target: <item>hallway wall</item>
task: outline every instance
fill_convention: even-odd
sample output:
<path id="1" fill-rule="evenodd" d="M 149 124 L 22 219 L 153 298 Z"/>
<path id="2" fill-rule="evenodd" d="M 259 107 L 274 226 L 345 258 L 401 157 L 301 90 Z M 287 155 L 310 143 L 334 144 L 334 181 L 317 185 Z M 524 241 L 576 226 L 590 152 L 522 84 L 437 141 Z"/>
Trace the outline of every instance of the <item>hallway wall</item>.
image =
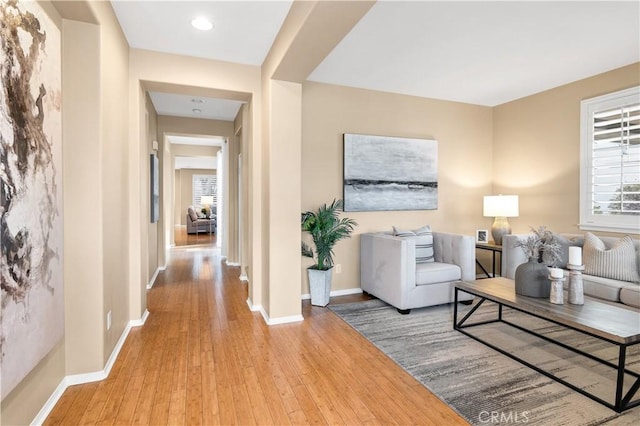
<path id="1" fill-rule="evenodd" d="M 253 103 L 260 99 L 261 94 L 260 81 L 260 67 L 236 64 L 198 58 L 131 49 L 130 53 L 129 84 L 130 100 L 129 111 L 131 111 L 129 132 L 131 161 L 129 172 L 131 176 L 139 176 L 140 180 L 132 179 L 129 187 L 130 201 L 129 217 L 136 218 L 144 214 L 140 206 L 145 206 L 145 200 L 140 197 L 143 192 L 140 182 L 148 172 L 147 161 L 142 159 L 145 148 L 141 143 L 141 114 L 145 91 L 158 91 L 237 100 Z M 140 317 L 145 308 L 144 291 L 149 278 L 147 270 L 141 270 L 139 265 L 134 262 L 130 264 L 129 276 L 132 282 L 131 290 L 130 317 Z M 261 201 L 258 193 L 254 193 L 251 201 L 252 215 L 250 219 L 253 223 L 251 238 L 256 260 L 262 258 L 257 230 L 261 228 Z M 132 252 L 146 256 L 148 251 L 146 230 L 130 233 L 130 245 Z M 252 163 L 246 165 L 249 170 L 259 171 L 261 167 L 261 152 L 260 136 L 253 138 L 250 148 Z M 251 108 L 251 125 L 259 128 L 262 124 L 258 108 Z M 166 117 L 159 116 L 158 135 L 164 134 L 162 127 Z M 251 186 L 259 186 L 259 174 L 251 176 Z M 166 227 L 164 231 L 167 239 L 170 240 L 172 232 Z M 165 166 L 166 180 L 170 178 L 171 173 Z M 164 206 L 163 211 L 171 211 L 172 206 Z M 262 265 L 256 264 L 253 269 L 259 271 Z M 233 132 L 232 122 L 229 122 L 230 132 Z M 191 130 L 184 133 L 200 133 Z M 199 134 L 212 134 L 207 131 Z"/>
<path id="2" fill-rule="evenodd" d="M 160 220 L 154 223 L 150 222 L 150 207 L 147 212 L 148 239 L 149 252 L 148 255 L 148 271 L 150 278 L 154 275 L 159 266 L 165 263 L 160 259 L 160 254 L 162 250 L 161 239 L 162 224 L 166 221 L 161 211 L 159 215 Z M 162 169 L 162 164 L 164 157 L 162 150 L 152 151 L 153 142 L 158 140 L 157 122 L 158 120 L 157 114 L 150 97 L 147 93 L 145 100 L 145 114 L 146 140 L 148 148 L 148 157 L 155 152 L 159 161 L 159 174 Z M 164 195 L 162 181 L 160 181 L 160 200 L 161 206 L 164 199 Z M 149 173 L 147 187 L 150 191 L 151 182 Z"/>
<path id="3" fill-rule="evenodd" d="M 130 227 L 128 212 L 128 85 L 128 46 L 109 3 L 103 2 L 39 2 L 62 30 L 62 104 L 63 108 L 62 139 L 63 149 L 64 251 L 65 335 L 63 343 L 53 349 L 3 401 L 1 407 L 3 424 L 27 424 L 31 422 L 65 376 L 95 372 L 103 369 L 128 321 L 128 272 L 130 259 L 127 241 Z M 111 330 L 106 329 L 106 314 L 111 311 L 112 317 Z"/>

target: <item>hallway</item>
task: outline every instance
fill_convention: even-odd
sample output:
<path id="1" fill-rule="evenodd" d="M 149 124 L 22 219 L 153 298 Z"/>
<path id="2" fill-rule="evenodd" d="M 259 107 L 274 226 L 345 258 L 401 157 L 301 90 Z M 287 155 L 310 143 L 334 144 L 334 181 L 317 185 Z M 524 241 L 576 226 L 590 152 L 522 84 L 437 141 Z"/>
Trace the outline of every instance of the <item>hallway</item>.
<path id="1" fill-rule="evenodd" d="M 251 312 L 246 305 L 247 285 L 236 278 L 239 268 L 229 267 L 221 260 L 218 249 L 186 246 L 172 249 L 170 263 L 147 294 L 149 316 L 144 326 L 132 329 L 108 378 L 104 381 L 69 387 L 47 419 L 45 425 L 108 424 L 192 425 L 199 424 L 283 425 L 288 424 L 466 424 L 460 417 L 330 311 L 303 302 L 304 322 L 268 327 L 258 312 Z M 333 298 L 332 303 L 359 300 L 361 295 Z"/>

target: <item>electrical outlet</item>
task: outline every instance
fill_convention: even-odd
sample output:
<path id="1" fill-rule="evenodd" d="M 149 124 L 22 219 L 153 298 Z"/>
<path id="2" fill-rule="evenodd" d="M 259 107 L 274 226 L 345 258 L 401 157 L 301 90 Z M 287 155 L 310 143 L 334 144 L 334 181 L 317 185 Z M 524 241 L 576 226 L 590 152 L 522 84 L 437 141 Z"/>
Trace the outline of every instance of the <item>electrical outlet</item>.
<path id="1" fill-rule="evenodd" d="M 106 319 L 106 326 L 107 330 L 110 330 L 112 321 L 112 312 L 110 311 L 108 311 Z"/>
<path id="2" fill-rule="evenodd" d="M 336 264 L 335 266 L 335 270 L 336 274 L 340 274 L 342 271 L 341 264 Z"/>

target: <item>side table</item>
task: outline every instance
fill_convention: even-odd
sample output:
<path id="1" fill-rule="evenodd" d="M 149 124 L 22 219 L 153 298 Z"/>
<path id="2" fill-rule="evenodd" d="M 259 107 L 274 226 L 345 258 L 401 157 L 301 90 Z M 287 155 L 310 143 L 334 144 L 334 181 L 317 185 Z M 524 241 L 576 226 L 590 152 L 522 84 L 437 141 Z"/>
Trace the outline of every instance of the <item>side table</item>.
<path id="1" fill-rule="evenodd" d="M 496 253 L 500 253 L 500 264 L 502 259 L 502 246 L 492 243 L 476 243 L 476 249 L 492 251 L 492 274 L 489 274 L 482 264 L 479 261 L 476 256 L 476 263 L 481 269 L 488 278 L 496 278 Z M 501 267 L 500 272 L 501 274 Z"/>

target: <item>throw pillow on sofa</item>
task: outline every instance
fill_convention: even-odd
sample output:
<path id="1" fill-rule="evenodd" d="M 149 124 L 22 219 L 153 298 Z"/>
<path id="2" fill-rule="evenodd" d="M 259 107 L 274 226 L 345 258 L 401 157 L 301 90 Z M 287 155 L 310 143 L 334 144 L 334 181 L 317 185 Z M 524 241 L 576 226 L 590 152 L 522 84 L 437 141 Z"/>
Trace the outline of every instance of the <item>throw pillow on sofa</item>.
<path id="1" fill-rule="evenodd" d="M 629 236 L 625 236 L 613 244 L 611 248 L 607 249 L 604 243 L 596 235 L 586 232 L 583 249 L 584 263 L 585 269 L 584 274 L 623 281 L 634 282 L 639 282 L 640 280 L 637 269 L 637 255 L 633 241 Z"/>
<path id="2" fill-rule="evenodd" d="M 402 230 L 394 226 L 393 229 L 393 234 L 396 236 L 415 239 L 416 253 L 416 263 L 427 263 L 434 262 L 433 235 L 430 226 L 425 226 L 413 231 Z"/>
<path id="3" fill-rule="evenodd" d="M 188 209 L 188 213 L 191 219 L 191 220 L 195 222 L 198 218 L 198 216 L 195 210 L 191 205 Z"/>

